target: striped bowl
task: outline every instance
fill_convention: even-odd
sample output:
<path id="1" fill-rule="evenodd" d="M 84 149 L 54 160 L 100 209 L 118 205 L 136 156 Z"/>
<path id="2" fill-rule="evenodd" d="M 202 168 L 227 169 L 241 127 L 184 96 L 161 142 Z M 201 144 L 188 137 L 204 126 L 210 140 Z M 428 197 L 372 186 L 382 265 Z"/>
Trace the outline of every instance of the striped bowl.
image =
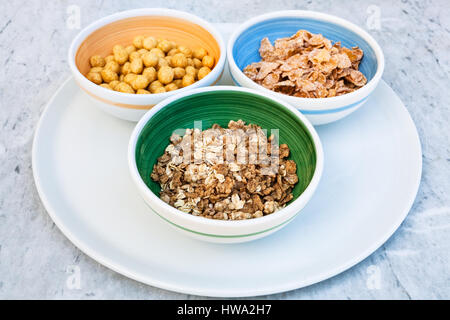
<path id="1" fill-rule="evenodd" d="M 78 84 L 92 99 L 98 107 L 119 118 L 132 121 L 137 121 L 152 107 L 163 100 L 179 92 L 184 92 L 195 88 L 209 86 L 215 84 L 222 74 L 226 58 L 226 53 L 224 41 L 220 33 L 210 24 L 204 20 L 191 14 L 176 10 L 156 8 L 146 8 L 126 11 L 107 16 L 91 24 L 82 30 L 74 39 L 69 50 L 68 59 L 71 70 Z M 178 44 L 192 48 L 203 47 L 215 58 L 216 64 L 213 69 L 207 76 L 188 87 L 165 93 L 141 95 L 117 92 L 103 88 L 84 78 L 90 68 L 89 63 L 90 56 L 98 54 L 104 56 L 110 55 L 114 44 L 130 45 L 136 35 L 151 35 L 155 37 L 174 41 Z"/>
<path id="2" fill-rule="evenodd" d="M 182 233 L 204 241 L 223 243 L 245 242 L 266 236 L 280 229 L 293 219 L 307 203 L 317 188 L 323 169 L 323 153 L 321 143 L 315 130 L 308 120 L 297 110 L 285 102 L 266 94 L 251 89 L 228 86 L 217 86 L 202 88 L 180 93 L 161 102 L 146 114 L 138 123 L 131 136 L 128 151 L 128 162 L 131 175 L 139 193 L 151 209 L 161 218 Z M 299 180 L 293 191 L 294 198 L 282 209 L 270 215 L 249 220 L 231 221 L 214 220 L 196 216 L 181 211 L 167 204 L 159 198 L 160 187 L 150 177 L 154 165 L 169 143 L 169 137 L 176 130 L 198 127 L 201 120 L 201 131 L 217 123 L 226 128 L 229 120 L 240 120 L 259 125 L 270 134 L 272 129 L 279 129 L 279 143 L 287 143 L 291 150 L 290 158 L 296 161 Z"/>
<path id="3" fill-rule="evenodd" d="M 381 48 L 373 38 L 361 28 L 341 18 L 317 12 L 291 10 L 293 11 L 281 11 L 258 16 L 244 23 L 233 33 L 228 44 L 227 53 L 231 75 L 236 85 L 255 89 L 286 101 L 298 109 L 315 125 L 326 124 L 340 119 L 355 111 L 365 103 L 381 78 L 384 68 L 384 58 Z M 368 81 L 365 86 L 353 92 L 340 96 L 328 98 L 301 98 L 286 95 L 269 90 L 249 79 L 242 71 L 247 65 L 261 60 L 258 49 L 262 38 L 267 37 L 272 42 L 279 38 L 291 36 L 301 29 L 305 29 L 313 33 L 320 33 L 333 42 L 340 41 L 343 46 L 348 47 L 359 46 L 365 53 L 360 65 L 360 70 L 366 77 Z"/>

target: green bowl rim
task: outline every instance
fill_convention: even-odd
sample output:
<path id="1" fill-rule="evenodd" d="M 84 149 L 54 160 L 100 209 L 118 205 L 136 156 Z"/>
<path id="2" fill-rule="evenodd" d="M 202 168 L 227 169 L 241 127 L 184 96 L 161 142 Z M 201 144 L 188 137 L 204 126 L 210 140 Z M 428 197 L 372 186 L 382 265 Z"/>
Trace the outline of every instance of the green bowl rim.
<path id="1" fill-rule="evenodd" d="M 213 86 L 211 87 L 198 88 L 184 93 L 179 93 L 159 103 L 145 114 L 137 124 L 130 137 L 128 149 L 128 162 L 131 175 L 133 180 L 140 190 L 145 196 L 141 194 L 144 200 L 151 199 L 158 202 L 170 214 L 177 214 L 179 218 L 190 220 L 190 222 L 218 226 L 255 225 L 264 223 L 268 223 L 272 220 L 278 220 L 286 213 L 288 208 L 292 208 L 303 200 L 305 203 L 303 207 L 313 194 L 320 180 L 323 170 L 323 151 L 321 142 L 317 133 L 312 125 L 303 114 L 286 102 L 256 90 L 241 87 L 231 86 Z M 150 119 L 162 109 L 168 106 L 173 102 L 181 98 L 212 91 L 239 91 L 248 93 L 271 100 L 289 111 L 291 115 L 298 118 L 302 123 L 306 132 L 310 136 L 316 155 L 316 166 L 311 180 L 305 190 L 294 201 L 284 208 L 278 211 L 276 215 L 268 215 L 255 219 L 223 221 L 219 220 L 208 219 L 183 212 L 171 206 L 164 202 L 148 188 L 139 173 L 136 163 L 136 147 L 140 134 Z M 282 221 L 289 219 L 288 217 Z M 171 220 L 165 217 L 166 220 Z"/>

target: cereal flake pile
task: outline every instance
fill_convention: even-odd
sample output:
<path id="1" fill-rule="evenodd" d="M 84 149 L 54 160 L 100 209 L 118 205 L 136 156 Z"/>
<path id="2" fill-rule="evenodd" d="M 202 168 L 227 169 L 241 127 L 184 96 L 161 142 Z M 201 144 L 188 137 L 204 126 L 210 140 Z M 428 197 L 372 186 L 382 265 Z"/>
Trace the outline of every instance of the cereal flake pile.
<path id="1" fill-rule="evenodd" d="M 255 218 L 274 213 L 285 205 L 293 198 L 292 189 L 298 181 L 296 163 L 292 160 L 287 160 L 290 150 L 286 144 L 271 143 L 274 139 L 273 135 L 267 138 L 265 133 L 259 126 L 252 124 L 247 125 L 241 120 L 229 122 L 227 130 L 216 124 L 210 129 L 202 131 L 198 129 L 187 129 L 183 137 L 174 133 L 170 138 L 171 142 L 153 168 L 151 178 L 161 185 L 160 199 L 182 211 L 207 218 L 226 220 L 238 220 Z M 263 146 L 268 151 L 262 153 L 257 150 Z M 239 155 L 243 155 L 248 161 L 239 161 Z M 182 150 L 191 150 L 192 154 L 188 154 Z M 237 161 L 226 161 L 231 158 Z M 190 161 L 183 161 L 188 157 Z"/>
<path id="2" fill-rule="evenodd" d="M 330 40 L 325 38 L 320 34 L 313 34 L 305 30 L 300 30 L 291 37 L 277 39 L 272 45 L 268 38 L 262 39 L 259 51 L 262 60 L 247 66 L 244 70 L 245 75 L 254 81 L 268 89 L 289 95 L 306 98 L 322 98 L 338 96 L 355 91 L 367 83 L 365 76 L 358 70 L 360 62 L 363 56 L 363 51 L 357 47 L 350 49 L 341 46 L 340 41 L 332 44 Z"/>

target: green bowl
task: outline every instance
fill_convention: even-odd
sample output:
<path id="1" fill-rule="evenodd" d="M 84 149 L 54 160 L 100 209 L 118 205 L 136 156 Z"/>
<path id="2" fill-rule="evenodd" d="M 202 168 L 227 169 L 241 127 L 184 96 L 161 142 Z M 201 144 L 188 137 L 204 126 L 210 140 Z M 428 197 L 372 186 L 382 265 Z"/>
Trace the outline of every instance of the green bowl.
<path id="1" fill-rule="evenodd" d="M 267 130 L 267 135 L 271 134 L 272 129 L 279 129 L 279 144 L 286 143 L 290 149 L 289 159 L 296 161 L 299 180 L 293 191 L 294 197 L 285 208 L 271 215 L 251 220 L 257 221 L 278 215 L 298 199 L 310 185 L 314 177 L 320 176 L 321 170 L 317 170 L 318 166 L 322 167 L 322 151 L 318 137 L 311 124 L 295 109 L 282 102 L 253 90 L 234 87 L 209 87 L 178 95 L 149 111 L 138 124 L 130 142 L 131 161 L 132 175 L 137 171 L 139 180 L 144 183 L 146 188 L 158 198 L 160 190 L 159 184 L 153 181 L 150 176 L 154 165 L 170 142 L 169 139 L 173 132 L 177 130 L 195 127 L 195 122 L 201 121 L 201 131 L 210 128 L 216 123 L 226 128 L 229 121 L 241 119 L 247 123 L 256 124 Z M 177 211 L 178 215 L 189 216 L 199 221 L 211 221 L 202 217 L 196 217 L 169 207 Z M 211 222 L 224 222 L 228 225 L 242 221 L 215 221 Z M 158 208 L 153 207 L 154 197 L 151 201 L 146 201 L 158 213 Z"/>

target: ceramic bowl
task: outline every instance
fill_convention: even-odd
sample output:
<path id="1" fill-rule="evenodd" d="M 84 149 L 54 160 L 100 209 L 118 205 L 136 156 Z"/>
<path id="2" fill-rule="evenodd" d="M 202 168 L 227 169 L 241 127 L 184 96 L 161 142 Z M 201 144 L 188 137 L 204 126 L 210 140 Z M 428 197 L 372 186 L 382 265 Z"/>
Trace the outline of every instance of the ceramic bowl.
<path id="1" fill-rule="evenodd" d="M 300 110 L 314 125 L 329 123 L 340 119 L 355 111 L 365 103 L 380 81 L 384 68 L 384 58 L 382 50 L 376 41 L 363 29 L 345 20 L 331 15 L 309 11 L 294 11 L 281 11 L 258 16 L 242 24 L 233 34 L 228 43 L 227 53 L 231 75 L 236 85 L 255 89 L 283 100 Z M 359 70 L 365 75 L 368 81 L 366 85 L 356 91 L 340 96 L 328 98 L 303 98 L 290 96 L 272 91 L 254 82 L 245 75 L 242 70 L 248 65 L 261 60 L 258 49 L 262 38 L 267 37 L 273 43 L 276 39 L 291 36 L 301 29 L 305 29 L 313 33 L 319 33 L 333 42 L 340 41 L 343 46 L 348 47 L 358 46 L 363 50 L 364 54 Z"/>
<path id="2" fill-rule="evenodd" d="M 163 100 L 178 93 L 201 87 L 209 86 L 215 84 L 222 74 L 226 58 L 226 51 L 224 41 L 220 33 L 211 24 L 200 18 L 185 12 L 167 9 L 151 8 L 126 11 L 107 16 L 91 24 L 82 30 L 74 39 L 69 50 L 68 59 L 71 70 L 78 84 L 93 100 L 98 107 L 111 114 L 122 119 L 133 121 L 137 121 L 152 107 Z M 167 39 L 190 48 L 203 47 L 215 58 L 216 63 L 213 69 L 207 76 L 188 87 L 169 92 L 157 94 L 137 95 L 118 92 L 103 88 L 84 78 L 90 68 L 89 59 L 92 55 L 99 55 L 106 56 L 110 54 L 115 44 L 130 45 L 136 35 L 151 35 L 157 38 Z"/>
<path id="3" fill-rule="evenodd" d="M 323 170 L 323 153 L 321 143 L 315 130 L 309 121 L 297 110 L 282 100 L 275 98 L 268 94 L 249 89 L 230 86 L 217 86 L 202 88 L 180 93 L 161 102 L 147 113 L 138 123 L 131 136 L 128 151 L 128 158 L 130 173 L 139 193 L 151 209 L 160 217 L 180 232 L 195 238 L 211 242 L 227 243 L 244 242 L 264 237 L 280 229 L 293 219 L 307 203 L 316 189 Z M 194 128 L 194 122 L 204 130 L 217 123 L 223 127 L 227 127 L 229 120 L 240 120 L 259 125 L 268 131 L 268 135 L 275 129 L 279 129 L 279 143 L 287 143 L 291 150 L 290 158 L 297 162 L 299 181 L 293 190 L 294 198 L 282 209 L 272 214 L 254 219 L 235 221 L 213 220 L 183 212 L 167 204 L 159 198 L 160 186 L 150 178 L 153 166 L 169 144 L 169 138 L 175 130 Z"/>

